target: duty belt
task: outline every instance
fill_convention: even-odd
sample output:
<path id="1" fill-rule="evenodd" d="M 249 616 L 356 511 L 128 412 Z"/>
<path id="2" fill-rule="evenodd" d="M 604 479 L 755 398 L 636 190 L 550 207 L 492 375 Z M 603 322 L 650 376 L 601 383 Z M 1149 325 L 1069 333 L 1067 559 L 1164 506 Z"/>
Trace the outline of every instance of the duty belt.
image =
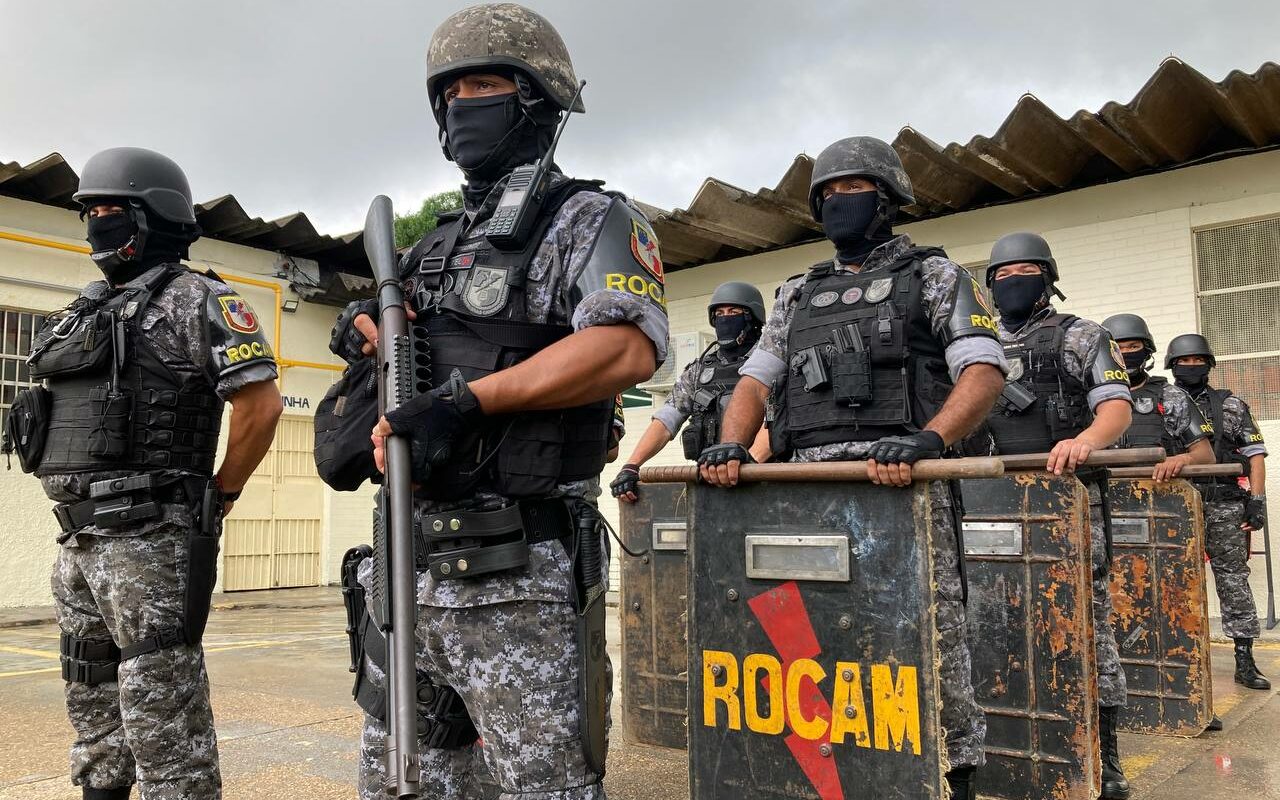
<path id="1" fill-rule="evenodd" d="M 451 557 L 445 574 L 472 571 L 492 571 L 496 568 L 503 568 L 500 563 L 486 564 L 486 550 L 502 561 L 506 559 L 498 553 L 510 550 L 502 545 L 525 545 L 561 539 L 573 535 L 573 520 L 566 500 L 562 499 L 523 500 L 505 508 L 489 511 L 456 510 L 423 515 L 416 525 L 416 564 L 419 569 L 429 569 L 433 572 L 441 569 L 440 554 L 446 543 L 469 541 L 471 545 L 452 550 L 458 557 Z M 525 564 L 525 547 L 519 547 L 510 554 L 518 557 L 519 563 L 512 561 L 510 567 Z"/>
<path id="2" fill-rule="evenodd" d="M 151 474 L 98 481 L 91 484 L 89 499 L 70 503 L 61 503 L 54 506 L 53 513 L 64 534 L 72 534 L 92 524 L 102 528 L 121 527 L 159 517 L 161 504 L 186 502 L 187 496 L 180 479 L 176 479 L 163 483 L 157 483 Z"/>

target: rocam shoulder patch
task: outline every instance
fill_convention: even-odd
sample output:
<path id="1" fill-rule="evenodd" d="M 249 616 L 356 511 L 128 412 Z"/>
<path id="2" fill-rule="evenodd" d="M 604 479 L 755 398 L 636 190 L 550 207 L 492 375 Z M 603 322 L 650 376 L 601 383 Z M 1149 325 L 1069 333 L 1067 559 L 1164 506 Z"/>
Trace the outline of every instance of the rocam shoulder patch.
<path id="1" fill-rule="evenodd" d="M 657 280 L 659 284 L 665 284 L 664 271 L 656 238 L 652 231 L 638 220 L 632 218 L 631 223 L 632 230 L 630 240 L 631 252 L 639 264 Z"/>
<path id="2" fill-rule="evenodd" d="M 257 316 L 242 297 L 236 294 L 222 295 L 217 298 L 222 311 L 223 319 L 231 330 L 241 333 L 253 333 L 259 330 L 259 324 Z"/>

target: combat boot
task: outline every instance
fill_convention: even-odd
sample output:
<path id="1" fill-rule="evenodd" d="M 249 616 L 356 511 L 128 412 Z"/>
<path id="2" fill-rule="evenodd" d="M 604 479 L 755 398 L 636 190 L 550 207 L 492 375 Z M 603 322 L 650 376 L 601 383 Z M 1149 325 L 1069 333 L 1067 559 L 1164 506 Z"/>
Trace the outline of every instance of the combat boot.
<path id="1" fill-rule="evenodd" d="M 1235 638 L 1235 651 L 1236 669 L 1234 677 L 1235 682 L 1251 689 L 1262 690 L 1270 690 L 1271 684 L 1258 669 L 1252 654 L 1253 638 Z"/>
<path id="2" fill-rule="evenodd" d="M 976 767 L 971 765 L 954 768 L 945 775 L 951 790 L 951 800 L 976 800 L 976 781 L 974 780 Z"/>
<path id="3" fill-rule="evenodd" d="M 111 789 L 96 789 L 88 787 L 82 787 L 82 794 L 83 800 L 129 800 L 132 785 L 125 786 Z"/>
<path id="4" fill-rule="evenodd" d="M 1118 752 L 1117 722 L 1118 706 L 1099 707 L 1102 778 L 1102 789 L 1100 797 L 1104 800 L 1127 800 L 1131 794 L 1129 784 L 1123 773 Z"/>

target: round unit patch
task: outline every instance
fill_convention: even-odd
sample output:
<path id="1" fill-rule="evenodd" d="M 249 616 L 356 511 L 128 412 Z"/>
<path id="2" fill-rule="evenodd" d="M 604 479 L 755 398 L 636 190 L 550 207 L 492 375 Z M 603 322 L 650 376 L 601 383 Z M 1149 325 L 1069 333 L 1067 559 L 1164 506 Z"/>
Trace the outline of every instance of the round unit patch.
<path id="1" fill-rule="evenodd" d="M 1024 372 L 1024 364 L 1021 358 L 1009 361 L 1009 371 L 1007 377 L 1007 381 L 1016 381 L 1020 379 Z"/>
<path id="2" fill-rule="evenodd" d="M 812 301 L 812 305 L 819 308 L 828 307 L 835 303 L 840 296 L 834 291 L 825 291 L 815 296 Z"/>
<path id="3" fill-rule="evenodd" d="M 715 370 L 713 367 L 705 367 L 701 372 L 699 376 L 699 382 L 703 384 L 709 383 L 714 378 Z"/>
<path id="4" fill-rule="evenodd" d="M 861 287 L 855 287 L 848 288 L 841 296 L 841 302 L 846 305 L 851 305 L 856 303 L 862 298 L 863 294 Z"/>
<path id="5" fill-rule="evenodd" d="M 870 303 L 879 303 L 888 297 L 893 287 L 893 278 L 884 278 L 873 281 L 865 293 L 866 300 Z"/>

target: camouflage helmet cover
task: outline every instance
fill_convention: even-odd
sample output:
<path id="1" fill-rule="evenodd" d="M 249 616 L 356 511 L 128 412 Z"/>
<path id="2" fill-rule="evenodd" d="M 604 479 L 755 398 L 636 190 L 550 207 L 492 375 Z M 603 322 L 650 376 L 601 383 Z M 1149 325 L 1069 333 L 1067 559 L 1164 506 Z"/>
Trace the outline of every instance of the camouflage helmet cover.
<path id="1" fill-rule="evenodd" d="M 526 75 L 545 96 L 561 110 L 585 111 L 580 97 L 570 110 L 578 83 L 566 45 L 551 23 L 535 12 L 515 3 L 495 3 L 470 6 L 448 17 L 434 32 L 427 50 L 427 92 L 438 118 L 444 113 L 440 97 L 447 83 L 459 75 L 491 68 L 519 70 Z"/>
<path id="2" fill-rule="evenodd" d="M 196 225 L 191 189 L 186 175 L 175 161 L 159 153 L 148 149 L 132 147 L 118 147 L 101 151 L 90 158 L 83 169 L 77 190 L 72 199 L 81 204 L 101 198 L 115 198 L 139 201 L 157 216 L 172 223 L 183 225 Z"/>
<path id="3" fill-rule="evenodd" d="M 887 142 L 867 135 L 842 139 L 826 147 L 814 161 L 809 194 L 810 209 L 815 220 L 821 222 L 821 188 L 824 183 L 837 178 L 858 176 L 873 179 L 883 187 L 893 202 L 903 206 L 915 203 L 910 180 L 896 151 Z"/>

